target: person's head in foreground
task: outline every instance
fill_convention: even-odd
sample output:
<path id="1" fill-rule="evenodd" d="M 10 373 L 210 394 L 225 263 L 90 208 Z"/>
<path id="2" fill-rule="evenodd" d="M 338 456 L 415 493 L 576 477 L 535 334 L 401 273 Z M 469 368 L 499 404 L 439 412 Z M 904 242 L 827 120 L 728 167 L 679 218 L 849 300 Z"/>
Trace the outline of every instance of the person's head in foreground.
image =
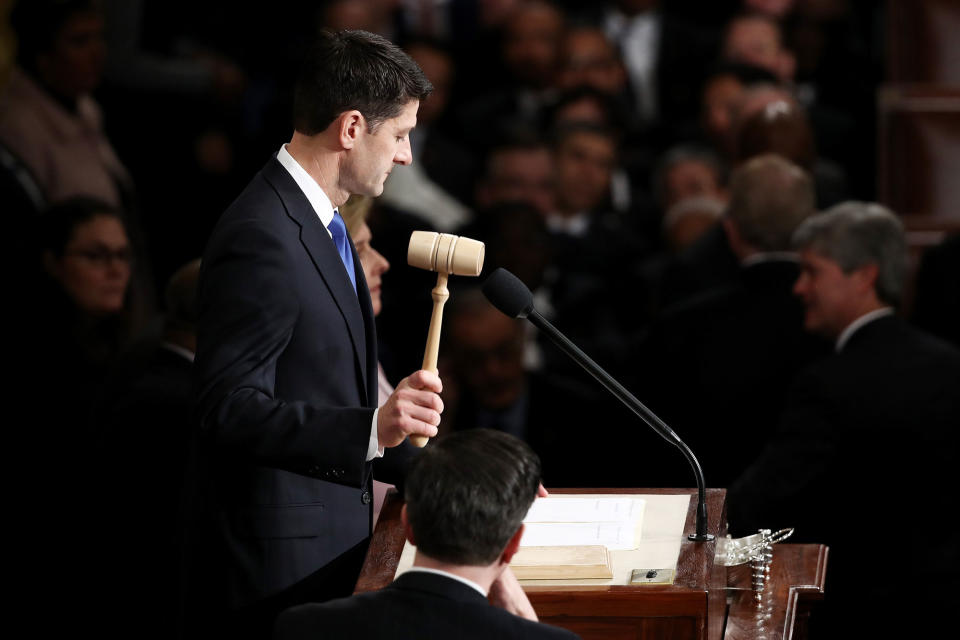
<path id="1" fill-rule="evenodd" d="M 539 458 L 522 440 L 505 433 L 488 429 L 474 429 L 447 435 L 433 442 L 412 463 L 405 487 L 406 504 L 402 516 L 407 537 L 417 548 L 417 564 L 421 566 L 465 566 L 488 567 L 502 571 L 516 552 L 523 532 L 522 521 L 538 493 L 541 471 Z"/>

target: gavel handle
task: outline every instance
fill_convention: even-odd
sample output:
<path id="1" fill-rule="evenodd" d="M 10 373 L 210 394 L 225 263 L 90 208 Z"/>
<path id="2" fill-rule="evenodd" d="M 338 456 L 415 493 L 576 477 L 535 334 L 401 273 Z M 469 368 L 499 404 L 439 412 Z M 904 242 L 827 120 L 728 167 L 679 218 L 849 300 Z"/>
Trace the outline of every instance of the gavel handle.
<path id="1" fill-rule="evenodd" d="M 447 287 L 448 273 L 438 272 L 437 284 L 432 291 L 433 307 L 428 333 L 423 361 L 422 369 L 438 373 L 437 363 L 442 322 L 443 305 L 450 296 Z M 417 447 L 424 447 L 429 439 L 425 436 L 411 435 L 408 439 Z"/>

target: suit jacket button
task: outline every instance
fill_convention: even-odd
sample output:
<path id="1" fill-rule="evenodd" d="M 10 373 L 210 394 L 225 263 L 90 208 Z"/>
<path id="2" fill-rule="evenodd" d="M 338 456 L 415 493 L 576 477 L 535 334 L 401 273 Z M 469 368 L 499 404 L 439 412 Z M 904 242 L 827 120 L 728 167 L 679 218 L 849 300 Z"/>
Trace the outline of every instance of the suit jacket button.
<path id="1" fill-rule="evenodd" d="M 361 496 L 361 500 L 362 504 L 366 505 L 371 503 L 372 498 L 370 492 L 366 491 L 363 491 Z"/>

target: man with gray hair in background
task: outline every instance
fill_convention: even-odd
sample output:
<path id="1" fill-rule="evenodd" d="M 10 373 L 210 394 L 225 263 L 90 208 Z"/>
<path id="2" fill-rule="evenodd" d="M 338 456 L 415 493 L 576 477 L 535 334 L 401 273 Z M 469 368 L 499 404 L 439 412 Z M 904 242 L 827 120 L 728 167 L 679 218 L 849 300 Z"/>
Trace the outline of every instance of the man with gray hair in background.
<path id="1" fill-rule="evenodd" d="M 803 222 L 793 237 L 801 256 L 801 274 L 793 289 L 805 306 L 804 327 L 834 341 L 835 353 L 799 375 L 774 437 L 762 455 L 729 490 L 730 529 L 736 534 L 755 533 L 758 528 L 796 527 L 795 539 L 825 543 L 831 548 L 825 607 L 812 617 L 812 625 L 822 625 L 823 637 L 920 637 L 923 628 L 945 628 L 948 603 L 958 586 L 958 536 L 942 526 L 949 516 L 942 508 L 955 502 L 953 470 L 957 461 L 957 430 L 960 425 L 960 351 L 908 325 L 895 311 L 901 301 L 907 266 L 905 238 L 901 222 L 890 210 L 873 203 L 845 202 Z"/>

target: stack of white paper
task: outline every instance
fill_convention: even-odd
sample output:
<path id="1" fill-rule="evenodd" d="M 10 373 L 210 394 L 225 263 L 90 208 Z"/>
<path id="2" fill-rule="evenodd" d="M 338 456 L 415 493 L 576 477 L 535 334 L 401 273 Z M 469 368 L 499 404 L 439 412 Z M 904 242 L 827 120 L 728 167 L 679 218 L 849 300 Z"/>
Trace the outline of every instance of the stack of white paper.
<path id="1" fill-rule="evenodd" d="M 645 501 L 639 498 L 627 497 L 580 498 L 576 497 L 552 497 L 536 499 L 524 521 L 526 528 L 520 546 L 564 546 L 601 545 L 613 550 L 637 549 L 639 542 Z"/>

